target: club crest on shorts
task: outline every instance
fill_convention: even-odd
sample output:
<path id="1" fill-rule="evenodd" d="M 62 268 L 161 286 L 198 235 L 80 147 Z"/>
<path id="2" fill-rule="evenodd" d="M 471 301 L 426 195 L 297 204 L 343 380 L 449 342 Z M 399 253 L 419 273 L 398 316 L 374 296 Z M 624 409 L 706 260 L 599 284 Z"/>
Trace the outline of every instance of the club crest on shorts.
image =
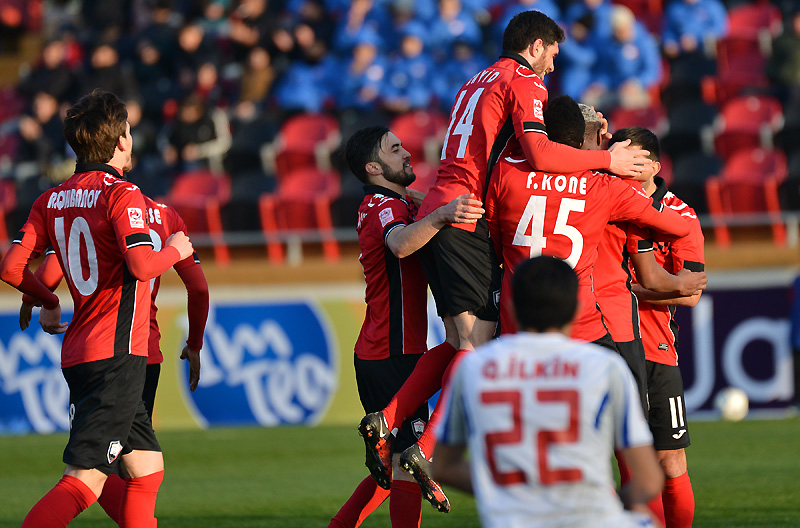
<path id="1" fill-rule="evenodd" d="M 424 431 L 426 423 L 423 419 L 414 419 L 411 423 L 412 430 L 416 437 L 420 438 Z"/>
<path id="2" fill-rule="evenodd" d="M 122 450 L 122 445 L 119 441 L 115 440 L 110 442 L 109 447 L 107 453 L 107 459 L 109 464 L 116 460 Z"/>

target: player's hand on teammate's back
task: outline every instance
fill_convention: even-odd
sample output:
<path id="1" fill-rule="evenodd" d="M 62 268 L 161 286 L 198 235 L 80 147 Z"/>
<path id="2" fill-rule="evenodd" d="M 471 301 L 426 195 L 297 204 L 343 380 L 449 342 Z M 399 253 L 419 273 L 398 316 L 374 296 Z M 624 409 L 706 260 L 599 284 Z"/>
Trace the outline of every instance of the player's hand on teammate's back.
<path id="1" fill-rule="evenodd" d="M 61 334 L 67 331 L 68 322 L 61 322 L 61 308 L 59 304 L 55 309 L 47 309 L 43 307 L 40 311 L 39 318 L 39 323 L 44 331 L 50 334 Z"/>
<path id="2" fill-rule="evenodd" d="M 629 139 L 612 145 L 609 151 L 611 155 L 611 164 L 609 170 L 614 174 L 621 177 L 635 177 L 641 175 L 643 169 L 650 166 L 653 162 L 647 157 L 650 152 L 646 150 L 626 148 L 631 144 Z"/>
<path id="3" fill-rule="evenodd" d="M 476 223 L 486 211 L 482 207 L 482 202 L 474 198 L 473 194 L 459 196 L 441 208 L 445 223 Z"/>
<path id="4" fill-rule="evenodd" d="M 693 272 L 685 268 L 676 274 L 681 280 L 682 286 L 679 292 L 682 296 L 692 296 L 706 289 L 708 280 L 705 272 Z"/>
<path id="5" fill-rule="evenodd" d="M 182 230 L 171 235 L 166 241 L 165 247 L 174 247 L 179 251 L 181 260 L 182 260 L 192 255 L 193 251 L 193 247 L 187 235 Z"/>
<path id="6" fill-rule="evenodd" d="M 180 357 L 181 359 L 185 359 L 189 361 L 190 375 L 190 389 L 193 393 L 198 385 L 200 374 L 201 365 L 200 362 L 200 351 L 191 350 L 188 345 L 183 348 Z"/>

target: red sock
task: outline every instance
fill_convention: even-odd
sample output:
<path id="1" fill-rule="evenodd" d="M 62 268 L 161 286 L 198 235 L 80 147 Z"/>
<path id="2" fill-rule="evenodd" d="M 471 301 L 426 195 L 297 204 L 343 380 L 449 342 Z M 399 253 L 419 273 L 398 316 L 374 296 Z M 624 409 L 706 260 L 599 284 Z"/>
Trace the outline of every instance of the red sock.
<path id="1" fill-rule="evenodd" d="M 385 490 L 377 485 L 374 479 L 367 477 L 361 482 L 348 500 L 331 520 L 328 528 L 355 528 L 359 526 L 365 518 L 381 505 L 390 494 L 390 490 Z"/>
<path id="2" fill-rule="evenodd" d="M 632 474 L 630 469 L 621 451 L 619 450 L 615 450 L 615 455 L 620 475 L 620 487 L 624 486 L 630 482 L 632 478 Z"/>
<path id="3" fill-rule="evenodd" d="M 440 410 L 444 409 L 445 405 L 439 405 L 443 401 L 441 396 L 418 442 L 422 450 L 425 457 L 429 459 L 432 455 L 436 440 L 435 431 L 441 418 Z M 467 350 L 462 348 L 456 352 L 444 372 L 441 379 L 442 393 L 444 393 L 448 385 L 456 366 Z"/>
<path id="4" fill-rule="evenodd" d="M 440 389 L 442 377 L 456 353 L 455 347 L 444 341 L 439 345 L 427 351 L 418 361 L 414 370 L 391 401 L 383 411 L 388 426 L 390 430 L 398 427 L 422 405 L 425 401 L 431 397 Z"/>
<path id="5" fill-rule="evenodd" d="M 107 478 L 101 494 L 97 501 L 104 510 L 113 521 L 118 524 L 120 523 L 121 507 L 127 484 L 119 475 L 113 474 Z"/>
<path id="6" fill-rule="evenodd" d="M 50 491 L 35 504 L 23 521 L 21 528 L 66 528 L 70 521 L 97 500 L 91 489 L 79 479 L 65 474 Z"/>
<path id="7" fill-rule="evenodd" d="M 156 499 L 159 488 L 163 480 L 164 470 L 146 476 L 129 479 L 121 505 L 120 520 L 120 526 L 124 528 L 155 528 L 157 524 L 154 514 Z"/>
<path id="8" fill-rule="evenodd" d="M 648 502 L 647 506 L 658 520 L 663 527 L 666 524 L 665 515 L 662 498 L 662 493 L 659 493 L 655 498 Z"/>
<path id="9" fill-rule="evenodd" d="M 666 528 L 691 528 L 695 509 L 695 503 L 691 481 L 687 472 L 677 478 L 666 479 L 662 495 L 663 504 L 666 522 L 665 523 Z"/>
<path id="10" fill-rule="evenodd" d="M 390 516 L 392 528 L 419 528 L 421 521 L 421 504 L 422 494 L 420 486 L 415 482 L 400 480 L 393 480 L 391 488 L 390 501 Z"/>

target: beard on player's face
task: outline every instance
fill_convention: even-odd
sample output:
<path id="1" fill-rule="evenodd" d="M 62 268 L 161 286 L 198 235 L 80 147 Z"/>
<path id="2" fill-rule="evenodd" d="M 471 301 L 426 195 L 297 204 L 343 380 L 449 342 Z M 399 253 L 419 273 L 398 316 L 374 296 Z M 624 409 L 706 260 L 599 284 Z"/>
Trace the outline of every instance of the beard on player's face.
<path id="1" fill-rule="evenodd" d="M 382 161 L 379 161 L 383 171 L 383 176 L 387 181 L 406 187 L 416 180 L 416 175 L 408 162 L 404 162 L 403 168 L 399 171 L 394 170 Z"/>

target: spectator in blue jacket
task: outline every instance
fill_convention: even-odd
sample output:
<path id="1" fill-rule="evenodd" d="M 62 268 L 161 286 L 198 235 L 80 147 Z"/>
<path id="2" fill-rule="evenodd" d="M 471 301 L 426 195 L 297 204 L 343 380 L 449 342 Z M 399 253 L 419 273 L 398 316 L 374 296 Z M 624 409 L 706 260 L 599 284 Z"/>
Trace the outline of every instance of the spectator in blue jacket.
<path id="1" fill-rule="evenodd" d="M 589 14 L 592 15 L 594 22 L 592 30 L 592 36 L 607 38 L 611 36 L 611 7 L 612 5 L 610 0 L 584 0 L 571 3 L 565 12 L 563 21 L 567 27 L 571 27 L 577 20 Z"/>
<path id="2" fill-rule="evenodd" d="M 439 12 L 429 29 L 430 38 L 429 42 L 431 51 L 436 60 L 442 60 L 451 55 L 456 40 L 467 42 L 477 50 L 482 44 L 482 35 L 480 27 L 469 11 L 465 9 L 460 0 L 439 0 Z"/>
<path id="3" fill-rule="evenodd" d="M 726 35 L 728 30 L 728 17 L 724 6 L 720 0 L 675 0 L 667 5 L 664 18 L 664 27 L 662 37 L 663 48 L 666 55 L 671 58 L 688 53 L 702 52 L 706 40 L 717 41 Z"/>
<path id="4" fill-rule="evenodd" d="M 436 74 L 432 79 L 434 91 L 438 100 L 438 107 L 448 115 L 463 84 L 478 72 L 491 65 L 491 61 L 481 52 L 475 50 L 467 41 L 456 40 L 452 57 L 437 64 Z"/>
<path id="5" fill-rule="evenodd" d="M 593 14 L 588 12 L 570 24 L 568 31 L 568 38 L 560 44 L 556 72 L 560 75 L 562 93 L 571 97 L 576 100 L 581 100 L 585 91 L 592 83 L 594 79 L 594 72 L 598 58 L 598 50 L 595 42 L 600 39 L 592 37 L 592 31 L 595 25 L 595 20 Z"/>
<path id="6" fill-rule="evenodd" d="M 631 10 L 624 6 L 613 5 L 611 18 L 612 38 L 598 42 L 598 59 L 594 74 L 595 81 L 589 88 L 584 96 L 584 102 L 607 112 L 619 105 L 630 108 L 647 106 L 650 102 L 648 90 L 659 83 L 662 77 L 661 56 L 655 39 L 644 26 L 637 22 Z"/>
<path id="7" fill-rule="evenodd" d="M 343 60 L 330 57 L 324 61 L 326 69 L 326 84 L 331 87 L 335 107 L 340 110 L 353 109 L 363 111 L 371 111 L 376 108 L 386 79 L 387 67 L 385 60 L 377 53 L 383 43 L 378 35 L 369 31 L 365 31 L 359 35 L 357 42 L 349 56 Z"/>
<path id="8" fill-rule="evenodd" d="M 427 31 L 424 25 L 418 22 L 410 22 L 404 28 L 400 51 L 400 56 L 391 60 L 383 92 L 383 105 L 389 112 L 402 113 L 414 109 L 425 109 L 431 105 L 434 95 L 431 80 L 439 74 L 430 56 L 425 53 L 425 41 L 427 37 Z"/>
<path id="9" fill-rule="evenodd" d="M 374 0 L 353 0 L 348 10 L 340 20 L 333 37 L 333 49 L 341 55 L 349 55 L 358 43 L 364 34 L 382 34 L 390 24 L 391 19 L 385 7 Z"/>

